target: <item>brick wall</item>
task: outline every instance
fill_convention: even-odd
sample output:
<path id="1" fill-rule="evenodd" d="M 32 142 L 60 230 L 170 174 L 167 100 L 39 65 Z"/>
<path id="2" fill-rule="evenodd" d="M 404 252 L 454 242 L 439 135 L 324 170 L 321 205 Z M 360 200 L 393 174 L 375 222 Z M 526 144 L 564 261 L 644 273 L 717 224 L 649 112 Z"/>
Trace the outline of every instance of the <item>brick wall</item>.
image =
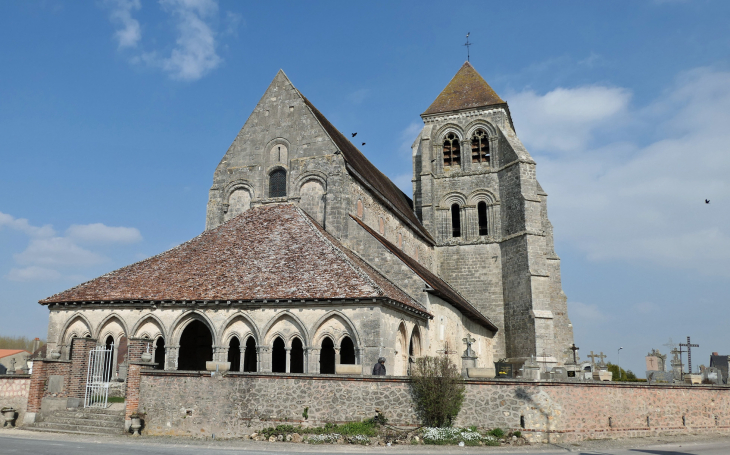
<path id="1" fill-rule="evenodd" d="M 255 374 L 231 374 L 226 377 L 143 369 L 139 379 L 139 408 L 146 413 L 146 426 L 148 434 L 203 436 L 234 437 L 280 423 L 312 425 L 358 420 L 373 416 L 375 407 L 382 409 L 393 425 L 419 425 L 410 396 L 408 380 L 388 378 Z M 682 433 L 730 433 L 730 388 L 713 386 L 685 386 L 583 383 L 542 383 L 495 380 L 481 382 L 469 381 L 465 403 L 459 416 L 457 425 L 520 430 L 532 441 L 566 442 L 590 438 L 619 438 Z M 309 408 L 307 421 L 302 416 L 305 407 Z"/>
<path id="2" fill-rule="evenodd" d="M 69 397 L 84 398 L 85 392 L 89 358 L 89 351 L 96 347 L 97 343 L 97 339 L 87 338 L 74 338 L 72 341 L 73 348 L 68 382 L 66 383 Z"/>
<path id="3" fill-rule="evenodd" d="M 16 426 L 22 424 L 27 408 L 28 399 L 31 385 L 31 377 L 28 375 L 3 375 L 0 379 L 0 408 L 7 407 L 11 407 L 17 410 Z"/>

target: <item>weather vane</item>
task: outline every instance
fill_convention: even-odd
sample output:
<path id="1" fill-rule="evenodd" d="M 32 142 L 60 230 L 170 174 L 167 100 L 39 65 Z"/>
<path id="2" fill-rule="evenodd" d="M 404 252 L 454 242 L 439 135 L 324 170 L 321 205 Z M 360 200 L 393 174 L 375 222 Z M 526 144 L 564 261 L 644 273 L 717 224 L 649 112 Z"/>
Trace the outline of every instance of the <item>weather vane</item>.
<path id="1" fill-rule="evenodd" d="M 470 59 L 470 54 L 469 50 L 470 50 L 469 46 L 474 43 L 469 43 L 469 39 L 470 33 L 469 31 L 466 36 L 466 43 L 463 45 L 467 47 L 467 61 L 471 60 Z"/>

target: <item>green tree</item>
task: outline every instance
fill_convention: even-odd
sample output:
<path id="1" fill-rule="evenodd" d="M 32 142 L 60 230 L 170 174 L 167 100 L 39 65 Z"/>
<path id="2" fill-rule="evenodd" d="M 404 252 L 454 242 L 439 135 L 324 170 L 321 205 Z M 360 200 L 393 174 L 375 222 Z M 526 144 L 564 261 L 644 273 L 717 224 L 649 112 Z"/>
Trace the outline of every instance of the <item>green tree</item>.
<path id="1" fill-rule="evenodd" d="M 451 362 L 447 356 L 434 357 L 426 356 L 417 359 L 411 370 L 412 381 L 411 388 L 417 411 L 424 424 L 434 427 L 450 426 L 460 411 L 465 395 L 465 388 L 464 381 L 457 367 Z"/>
<path id="2" fill-rule="evenodd" d="M 28 338 L 24 336 L 17 337 L 7 336 L 0 336 L 0 349 L 22 349 L 27 351 L 32 352 L 33 344 L 33 339 Z M 46 343 L 41 342 L 40 346 Z"/>
<path id="3" fill-rule="evenodd" d="M 635 382 L 639 381 L 635 374 L 630 370 L 625 370 L 621 367 L 619 375 L 619 366 L 611 363 L 607 363 L 607 368 L 612 374 L 612 380 L 615 381 L 631 382 Z"/>

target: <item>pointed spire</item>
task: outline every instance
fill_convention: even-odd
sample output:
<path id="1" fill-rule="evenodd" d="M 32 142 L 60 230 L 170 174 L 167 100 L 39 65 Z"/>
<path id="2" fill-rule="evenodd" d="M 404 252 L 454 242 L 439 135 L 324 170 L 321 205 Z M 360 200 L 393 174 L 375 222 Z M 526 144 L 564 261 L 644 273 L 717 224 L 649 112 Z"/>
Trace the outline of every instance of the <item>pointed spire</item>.
<path id="1" fill-rule="evenodd" d="M 421 115 L 426 115 L 444 112 L 448 112 L 491 105 L 504 104 L 505 103 L 474 68 L 467 60 L 446 87 L 426 111 Z"/>

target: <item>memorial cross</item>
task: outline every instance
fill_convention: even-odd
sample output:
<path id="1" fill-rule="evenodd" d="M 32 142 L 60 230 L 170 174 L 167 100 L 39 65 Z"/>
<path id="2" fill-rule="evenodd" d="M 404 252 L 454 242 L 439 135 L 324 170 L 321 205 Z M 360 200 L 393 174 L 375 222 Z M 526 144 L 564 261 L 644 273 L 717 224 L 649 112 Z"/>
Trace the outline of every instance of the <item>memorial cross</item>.
<path id="1" fill-rule="evenodd" d="M 467 61 L 470 61 L 470 54 L 469 49 L 470 51 L 470 46 L 473 44 L 469 42 L 469 40 L 470 32 L 468 32 L 466 36 L 466 43 L 463 45 L 467 47 Z"/>
<path id="2" fill-rule="evenodd" d="M 691 344 L 689 335 L 687 338 L 687 343 L 685 344 L 680 343 L 680 346 L 686 347 L 687 348 L 688 360 L 688 374 L 692 374 L 691 361 L 691 348 L 694 347 L 699 347 L 699 345 L 697 344 Z"/>
<path id="3" fill-rule="evenodd" d="M 607 356 L 602 352 L 601 351 L 599 356 L 598 354 L 598 356 L 600 360 L 600 364 L 602 365 L 604 364 L 604 360 Z"/>
<path id="4" fill-rule="evenodd" d="M 591 359 L 591 363 L 594 364 L 596 363 L 595 360 L 596 357 L 599 357 L 599 355 L 593 353 L 595 352 L 591 351 L 590 355 L 586 356 Z"/>
<path id="5" fill-rule="evenodd" d="M 467 336 L 461 340 L 467 345 L 467 348 L 464 354 L 467 357 L 474 357 L 474 353 L 472 349 L 472 345 L 476 340 L 468 333 L 467 332 Z"/>
<path id="6" fill-rule="evenodd" d="M 572 351 L 573 351 L 573 356 L 574 364 L 577 364 L 576 352 L 580 349 L 573 343 L 570 347 L 569 349 Z"/>
<path id="7" fill-rule="evenodd" d="M 444 355 L 455 354 L 456 354 L 456 351 L 453 351 L 449 350 L 448 341 L 445 341 L 444 344 L 444 349 L 441 350 L 437 350 L 436 352 Z"/>

